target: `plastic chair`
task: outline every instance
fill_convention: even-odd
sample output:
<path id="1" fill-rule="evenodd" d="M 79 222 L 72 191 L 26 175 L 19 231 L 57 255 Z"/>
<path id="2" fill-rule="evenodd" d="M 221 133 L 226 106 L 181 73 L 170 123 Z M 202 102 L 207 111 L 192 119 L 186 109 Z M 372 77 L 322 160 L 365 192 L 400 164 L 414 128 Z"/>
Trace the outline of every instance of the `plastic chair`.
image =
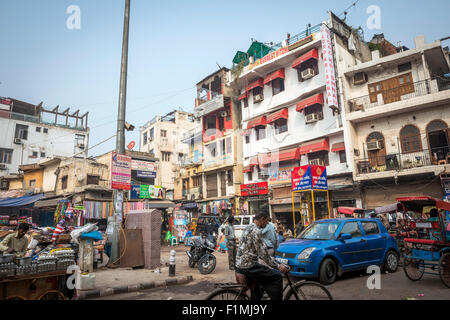
<path id="1" fill-rule="evenodd" d="M 175 236 L 172 236 L 170 239 L 170 245 L 173 246 L 178 244 L 177 239 Z"/>

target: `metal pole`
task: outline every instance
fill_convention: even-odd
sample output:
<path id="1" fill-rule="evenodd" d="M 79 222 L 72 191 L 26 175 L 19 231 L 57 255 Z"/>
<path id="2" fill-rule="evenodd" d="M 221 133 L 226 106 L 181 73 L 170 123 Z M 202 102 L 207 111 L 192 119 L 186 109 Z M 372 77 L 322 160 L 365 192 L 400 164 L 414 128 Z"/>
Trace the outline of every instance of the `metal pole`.
<path id="1" fill-rule="evenodd" d="M 313 218 L 313 222 L 316 221 L 315 212 L 315 206 L 314 197 L 314 193 L 313 189 L 311 190 L 312 200 Z"/>
<path id="2" fill-rule="evenodd" d="M 128 50 L 129 32 L 130 4 L 130 0 L 125 0 L 124 26 L 123 31 L 123 38 L 120 83 L 118 113 L 117 128 L 116 151 L 119 154 L 125 154 L 125 136 L 124 132 L 125 128 L 126 101 L 127 81 Z M 114 215 L 114 229 L 111 244 L 111 263 L 116 263 L 119 259 L 119 241 L 118 237 L 119 231 L 119 227 L 122 221 L 123 207 L 123 190 L 114 190 L 113 193 Z"/>
<path id="3" fill-rule="evenodd" d="M 295 192 L 292 192 L 292 203 L 293 217 L 293 221 L 294 233 L 294 237 L 296 237 L 296 231 L 295 216 L 295 210 L 294 195 Z"/>

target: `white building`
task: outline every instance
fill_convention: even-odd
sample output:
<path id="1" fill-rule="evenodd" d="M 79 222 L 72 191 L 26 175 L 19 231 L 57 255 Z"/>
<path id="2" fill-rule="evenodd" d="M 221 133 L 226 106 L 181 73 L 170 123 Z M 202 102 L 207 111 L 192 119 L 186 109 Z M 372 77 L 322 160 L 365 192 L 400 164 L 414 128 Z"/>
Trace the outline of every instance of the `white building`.
<path id="1" fill-rule="evenodd" d="M 164 116 L 157 116 L 140 128 L 140 151 L 150 153 L 160 160 L 155 183 L 163 187 L 168 190 L 167 197 L 173 199 L 173 195 L 175 174 L 177 168 L 189 154 L 189 145 L 181 143 L 184 134 L 196 126 L 200 126 L 200 124 L 194 121 L 193 114 L 179 110 L 175 110 Z"/>
<path id="2" fill-rule="evenodd" d="M 61 112 L 58 106 L 52 110 L 43 109 L 42 104 L 34 105 L 10 98 L 0 98 L 0 130 L 2 137 L 0 144 L 0 176 L 19 174 L 19 166 L 28 164 L 41 162 L 54 157 L 69 157 L 74 155 L 83 156 L 87 155 L 89 136 L 89 129 L 87 125 L 88 113 L 79 116 L 79 110 L 73 113 L 68 108 Z"/>

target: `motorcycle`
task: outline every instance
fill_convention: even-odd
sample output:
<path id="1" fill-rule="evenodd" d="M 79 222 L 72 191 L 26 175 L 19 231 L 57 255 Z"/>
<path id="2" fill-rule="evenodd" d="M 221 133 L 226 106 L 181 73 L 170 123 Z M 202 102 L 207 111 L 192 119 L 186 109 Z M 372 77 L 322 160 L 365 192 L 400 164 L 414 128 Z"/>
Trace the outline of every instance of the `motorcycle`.
<path id="1" fill-rule="evenodd" d="M 201 274 L 208 274 L 213 272 L 216 266 L 216 257 L 212 254 L 215 250 L 215 243 L 207 239 L 194 239 L 191 248 L 185 253 L 188 255 L 189 259 L 188 263 L 190 268 L 195 268 L 196 264 Z"/>

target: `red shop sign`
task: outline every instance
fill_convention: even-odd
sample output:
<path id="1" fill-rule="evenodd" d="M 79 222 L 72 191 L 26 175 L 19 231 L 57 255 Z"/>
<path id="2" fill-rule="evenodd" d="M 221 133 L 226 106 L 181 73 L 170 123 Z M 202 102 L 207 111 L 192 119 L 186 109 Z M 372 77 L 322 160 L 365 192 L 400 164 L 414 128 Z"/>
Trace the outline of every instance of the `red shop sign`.
<path id="1" fill-rule="evenodd" d="M 264 182 L 249 184 L 243 184 L 240 186 L 241 190 L 241 196 L 246 196 L 263 195 L 267 195 L 268 193 L 268 182 L 266 181 Z"/>

